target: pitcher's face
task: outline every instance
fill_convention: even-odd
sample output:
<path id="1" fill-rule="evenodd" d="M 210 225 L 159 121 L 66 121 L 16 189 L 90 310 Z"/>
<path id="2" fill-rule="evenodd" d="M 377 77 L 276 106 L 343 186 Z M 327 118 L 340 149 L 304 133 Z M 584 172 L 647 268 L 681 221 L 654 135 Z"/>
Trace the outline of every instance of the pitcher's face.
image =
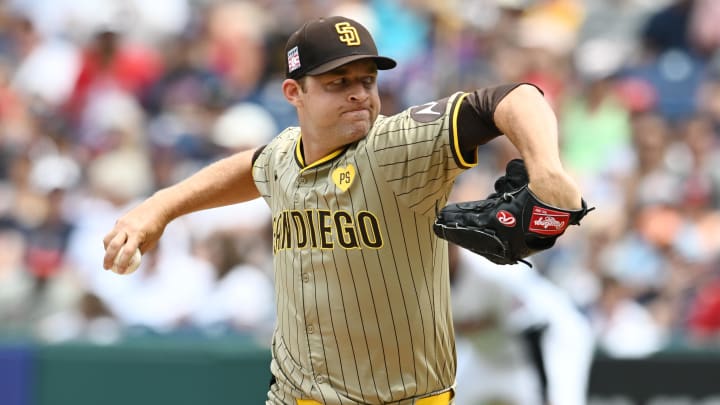
<path id="1" fill-rule="evenodd" d="M 319 136 L 328 136 L 339 137 L 342 144 L 351 143 L 366 136 L 380 111 L 380 101 L 377 85 L 377 69 L 374 61 L 367 59 L 352 62 L 320 75 L 312 76 L 306 76 L 304 92 L 300 92 L 298 99 L 298 112 L 304 134 L 308 131 L 313 131 Z"/>

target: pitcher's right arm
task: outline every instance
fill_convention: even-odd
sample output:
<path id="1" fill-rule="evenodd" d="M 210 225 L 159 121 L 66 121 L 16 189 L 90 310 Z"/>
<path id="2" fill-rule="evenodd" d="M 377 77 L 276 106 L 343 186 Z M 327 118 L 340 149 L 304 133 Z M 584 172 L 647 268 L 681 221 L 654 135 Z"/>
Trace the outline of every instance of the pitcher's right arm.
<path id="1" fill-rule="evenodd" d="M 252 163 L 254 157 L 261 149 L 240 152 L 211 164 L 184 180 L 157 192 L 118 219 L 114 227 L 104 238 L 105 254 L 103 264 L 104 269 L 110 269 L 120 249 L 124 246 L 123 257 L 118 259 L 118 266 L 122 268 L 126 266 L 136 248 L 140 248 L 143 253 L 155 246 L 169 223 L 178 217 L 197 211 L 224 206 L 251 200 L 260 196 L 252 177 Z"/>

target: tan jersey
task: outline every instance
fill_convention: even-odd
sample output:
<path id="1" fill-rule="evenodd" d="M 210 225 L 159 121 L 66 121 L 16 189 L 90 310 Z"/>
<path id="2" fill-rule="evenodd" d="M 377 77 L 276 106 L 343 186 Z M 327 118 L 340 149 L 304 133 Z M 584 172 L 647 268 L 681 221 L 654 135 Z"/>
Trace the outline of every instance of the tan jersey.
<path id="1" fill-rule="evenodd" d="M 273 359 L 271 369 L 277 381 L 269 394 L 268 404 L 295 404 L 295 398 L 313 399 L 325 404 L 411 404 L 413 398 L 453 387 L 455 372 L 455 350 L 449 300 L 447 244 L 435 236 L 431 228 L 436 210 L 444 206 L 456 175 L 477 162 L 466 162 L 459 153 L 455 130 L 459 103 L 466 94 L 458 93 L 449 98 L 415 107 L 391 117 L 379 117 L 366 138 L 310 165 L 305 165 L 300 150 L 300 128 L 288 128 L 267 146 L 254 162 L 253 175 L 258 188 L 272 209 L 275 280 L 278 313 L 272 348 Z"/>

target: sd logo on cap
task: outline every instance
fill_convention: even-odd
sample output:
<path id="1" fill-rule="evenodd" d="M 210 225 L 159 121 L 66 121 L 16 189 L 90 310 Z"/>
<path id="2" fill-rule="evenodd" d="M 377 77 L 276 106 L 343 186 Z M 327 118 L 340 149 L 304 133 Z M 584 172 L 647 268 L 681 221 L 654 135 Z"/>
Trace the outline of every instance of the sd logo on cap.
<path id="1" fill-rule="evenodd" d="M 334 17 L 322 18 L 308 22 L 290 36 L 285 47 L 287 57 L 286 78 L 298 79 L 304 76 L 322 74 L 355 60 L 370 58 L 374 60 L 379 70 L 393 69 L 397 65 L 393 59 L 379 55 L 374 40 L 366 28 L 354 20 L 345 17 L 335 16 Z"/>

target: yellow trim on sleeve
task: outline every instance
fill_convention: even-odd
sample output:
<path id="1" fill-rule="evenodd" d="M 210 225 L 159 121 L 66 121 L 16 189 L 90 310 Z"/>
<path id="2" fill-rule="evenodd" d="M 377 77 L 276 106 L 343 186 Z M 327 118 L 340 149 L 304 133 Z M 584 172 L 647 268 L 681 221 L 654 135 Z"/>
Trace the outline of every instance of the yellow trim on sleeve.
<path id="1" fill-rule="evenodd" d="M 461 167 L 467 169 L 474 167 L 478 164 L 477 157 L 477 147 L 474 154 L 476 157 L 473 162 L 467 162 L 464 157 L 460 148 L 457 130 L 457 122 L 461 105 L 464 98 L 468 96 L 469 93 L 464 93 L 457 98 L 457 99 L 453 104 L 452 119 L 450 131 L 453 147 L 453 151 L 458 162 Z"/>

